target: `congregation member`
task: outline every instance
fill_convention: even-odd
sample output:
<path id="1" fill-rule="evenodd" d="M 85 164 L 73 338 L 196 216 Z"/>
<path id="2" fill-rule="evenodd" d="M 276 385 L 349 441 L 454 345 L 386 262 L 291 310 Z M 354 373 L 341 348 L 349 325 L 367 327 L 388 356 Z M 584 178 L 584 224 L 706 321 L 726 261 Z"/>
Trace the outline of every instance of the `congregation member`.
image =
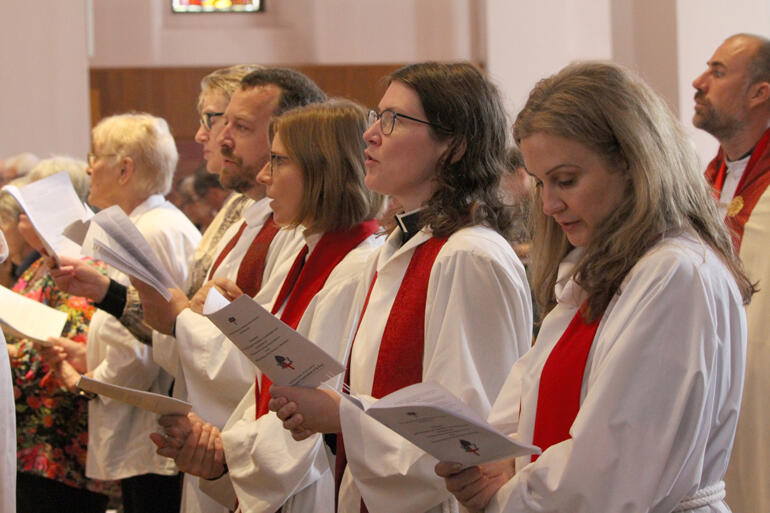
<path id="1" fill-rule="evenodd" d="M 242 219 L 232 225 L 221 239 L 206 278 L 207 282 L 190 302 L 180 290 L 171 290 L 174 298 L 170 304 L 149 287 L 139 285 L 147 322 L 159 332 L 169 334 L 173 333 L 174 337 L 161 337 L 156 333 L 153 339 L 154 351 L 164 351 L 161 359 L 156 358 L 164 367 L 175 370 L 175 378 L 186 388 L 187 398 L 197 413 L 215 426 L 221 429 L 253 382 L 256 368 L 244 354 L 223 335 L 221 331 L 202 314 L 202 306 L 209 288 L 223 280 L 231 280 L 244 292 L 269 308 L 278 292 L 294 256 L 303 244 L 301 235 L 293 230 L 280 230 L 273 219 L 269 198 L 265 197 L 265 186 L 257 181 L 257 173 L 270 163 L 269 121 L 271 117 L 294 107 L 325 100 L 325 94 L 307 77 L 293 70 L 278 68 L 264 68 L 246 75 L 232 95 L 218 126 L 209 135 L 215 138 L 222 164 L 220 175 L 222 181 L 244 194 L 250 200 L 242 212 Z M 198 488 L 196 492 L 199 502 L 214 507 L 210 498 Z M 190 476 L 193 483 L 198 479 Z"/>
<path id="2" fill-rule="evenodd" d="M 0 285 L 10 289 L 28 267 L 39 258 L 40 254 L 25 241 L 18 229 L 18 225 L 21 209 L 15 198 L 8 191 L 0 191 L 0 229 L 5 234 L 6 246 L 8 253 L 6 260 L 0 266 Z M 17 179 L 8 184 L 18 187 L 22 187 L 28 183 L 25 176 L 23 179 Z"/>
<path id="3" fill-rule="evenodd" d="M 353 304 L 359 277 L 369 256 L 382 244 L 382 239 L 374 237 L 378 227 L 376 219 L 383 202 L 381 196 L 365 188 L 364 145 L 362 135 L 366 127 L 367 111 L 353 102 L 337 100 L 291 110 L 271 121 L 270 129 L 272 145 L 269 165 L 261 170 L 258 178 L 266 187 L 276 223 L 284 227 L 295 227 L 301 231 L 305 245 L 291 257 L 291 267 L 272 306 L 271 312 L 340 361 L 344 361 L 355 318 Z M 161 422 L 168 434 L 179 432 L 190 433 L 169 448 L 167 439 L 154 437 L 164 454 L 174 455 L 181 469 L 212 480 L 212 491 L 233 488 L 235 493 L 228 504 L 233 508 L 236 496 L 239 510 L 244 512 L 331 512 L 334 507 L 334 487 L 333 474 L 321 435 L 316 435 L 300 443 L 294 442 L 277 417 L 268 411 L 270 380 L 258 371 L 252 386 L 234 412 L 221 434 L 209 424 L 203 424 L 198 417 L 162 417 Z M 198 447 L 206 448 L 223 446 L 226 471 L 217 451 L 208 451 L 207 457 L 195 458 Z M 232 297 L 240 295 L 241 290 L 232 282 L 223 285 Z"/>
<path id="4" fill-rule="evenodd" d="M 487 414 L 512 364 L 530 347 L 532 327 L 531 301 L 523 267 L 504 236 L 512 221 L 499 196 L 498 187 L 504 164 L 506 118 L 497 89 L 469 64 L 420 63 L 401 68 L 389 77 L 389 84 L 376 111 L 370 111 L 366 140 L 366 185 L 371 190 L 391 196 L 404 208 L 383 247 L 370 258 L 359 280 L 356 305 L 363 309 L 349 359 L 349 387 L 365 403 L 417 382 L 433 381 L 443 385 L 481 415 Z M 273 386 L 270 405 L 296 440 L 302 440 L 316 433 L 340 433 L 336 450 L 337 476 L 341 480 L 338 495 L 338 512 L 448 512 L 458 506 L 433 471 L 435 460 L 331 391 Z"/>
<path id="5" fill-rule="evenodd" d="M 770 510 L 770 414 L 766 401 L 770 386 L 770 337 L 767 332 L 770 315 L 770 259 L 767 254 L 770 237 L 770 95 L 770 39 L 748 34 L 738 34 L 727 39 L 715 52 L 708 62 L 708 69 L 692 82 L 696 90 L 693 124 L 714 136 L 721 144 L 718 153 L 706 169 L 706 178 L 712 186 L 719 205 L 719 212 L 733 235 L 733 242 L 751 280 L 758 283 L 759 291 L 747 308 L 748 334 L 746 378 L 734 448 L 725 478 L 728 504 L 735 513 L 750 513 Z"/>
<path id="6" fill-rule="evenodd" d="M 536 296 L 547 313 L 533 349 L 513 366 L 488 419 L 504 433 L 540 447 L 543 453 L 464 469 L 448 461 L 438 464 L 435 471 L 446 479 L 447 488 L 471 511 L 516 513 L 552 511 L 589 512 L 645 511 L 653 513 L 688 511 L 703 513 L 729 512 L 722 483 L 734 437 L 743 382 L 746 340 L 744 304 L 753 292 L 699 169 L 693 146 L 663 100 L 632 73 L 611 63 L 577 63 L 536 84 L 514 124 L 514 137 L 537 184 L 537 204 L 531 263 Z"/>
<path id="7" fill-rule="evenodd" d="M 34 513 L 50 511 L 77 512 L 104 512 L 108 503 L 108 496 L 119 497 L 118 483 L 87 479 L 85 469 L 88 433 L 88 403 L 86 398 L 70 393 L 45 362 L 44 349 L 27 339 L 9 336 L 8 345 L 16 403 L 16 450 L 10 454 L 16 454 L 16 501 L 19 511 Z M 56 287 L 49 273 L 45 258 L 39 257 L 19 278 L 13 288 L 15 292 L 67 314 L 67 321 L 61 334 L 76 342 L 84 351 L 90 321 L 94 312 L 94 305 L 84 298 L 67 294 Z M 66 157 L 56 157 L 40 161 L 28 174 L 29 183 L 66 170 L 79 199 L 84 202 L 88 194 L 89 182 L 85 162 Z M 43 245 L 27 217 L 21 213 L 16 229 L 27 245 L 40 253 L 44 252 Z M 103 265 L 87 258 L 85 262 L 102 272 L 106 271 Z"/>
<path id="8" fill-rule="evenodd" d="M 201 236 L 186 216 L 164 198 L 171 185 L 178 158 L 176 146 L 165 120 L 142 112 L 105 117 L 92 131 L 92 151 L 89 155 L 88 173 L 91 177 L 88 202 L 101 209 L 119 206 L 143 236 L 175 284 L 183 286 L 188 276 L 188 264 Z M 179 510 L 181 491 L 177 468 L 170 461 L 155 454 L 152 445 L 146 443 L 147 436 L 156 429 L 157 417 L 154 413 L 99 396 L 89 402 L 89 434 L 86 473 L 90 478 L 120 480 L 124 512 L 166 512 Z M 153 361 L 152 348 L 141 343 L 113 317 L 99 309 L 92 318 L 85 357 L 88 376 L 107 383 L 164 394 L 170 391 L 172 378 Z M 73 364 L 71 353 L 60 364 L 62 377 L 73 392 L 81 373 Z M 109 278 L 126 285 L 129 277 L 109 268 Z M 72 344 L 59 339 L 66 352 Z"/>

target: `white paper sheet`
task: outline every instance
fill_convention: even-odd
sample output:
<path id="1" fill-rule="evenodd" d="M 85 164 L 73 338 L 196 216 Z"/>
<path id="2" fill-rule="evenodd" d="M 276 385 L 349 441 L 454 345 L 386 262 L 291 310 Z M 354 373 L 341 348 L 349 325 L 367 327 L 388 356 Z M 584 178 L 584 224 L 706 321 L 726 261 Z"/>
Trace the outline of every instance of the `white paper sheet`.
<path id="1" fill-rule="evenodd" d="M 82 247 L 83 254 L 98 259 L 128 275 L 135 277 L 156 289 L 167 301 L 171 299 L 171 295 L 168 290 L 177 286 L 140 232 L 119 206 L 115 205 L 99 212 L 92 219 Z"/>
<path id="2" fill-rule="evenodd" d="M 72 185 L 69 174 L 65 171 L 58 173 L 26 185 L 20 188 L 12 185 L 8 185 L 2 188 L 9 192 L 17 201 L 26 214 L 37 233 L 47 252 L 59 262 L 58 256 L 63 255 L 75 258 L 80 256 L 80 247 L 63 234 L 65 227 L 75 221 L 85 221 L 94 214 L 79 199 Z"/>
<path id="3" fill-rule="evenodd" d="M 149 411 L 162 415 L 185 415 L 191 411 L 192 407 L 191 403 L 156 393 L 132 389 L 95 380 L 86 376 L 82 376 L 76 386 L 85 391 L 98 394 Z"/>
<path id="4" fill-rule="evenodd" d="M 67 313 L 57 310 L 0 286 L 0 323 L 6 333 L 30 339 L 42 345 L 49 346 L 48 337 L 60 337 L 67 320 Z"/>
<path id="5" fill-rule="evenodd" d="M 541 453 L 540 448 L 510 439 L 490 425 L 473 410 L 443 387 L 434 382 L 423 382 L 400 389 L 367 406 L 355 396 L 341 395 L 363 410 L 366 414 L 382 423 L 440 461 L 458 462 L 466 467 L 501 459 Z"/>
<path id="6" fill-rule="evenodd" d="M 204 314 L 275 384 L 285 386 L 298 386 L 314 388 L 345 370 L 343 365 L 312 342 L 288 326 L 245 294 L 229 303 L 216 288 L 212 287 L 204 304 Z"/>

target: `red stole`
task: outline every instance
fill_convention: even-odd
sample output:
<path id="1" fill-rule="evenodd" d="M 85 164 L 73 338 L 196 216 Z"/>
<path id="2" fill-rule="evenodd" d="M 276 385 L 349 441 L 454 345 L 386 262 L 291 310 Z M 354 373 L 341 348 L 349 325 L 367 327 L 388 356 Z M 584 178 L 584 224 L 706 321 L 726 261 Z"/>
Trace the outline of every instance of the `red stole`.
<path id="1" fill-rule="evenodd" d="M 550 353 L 541 373 L 533 437 L 533 443 L 544 451 L 552 445 L 562 442 L 570 437 L 569 430 L 573 423 L 580 407 L 580 394 L 587 360 L 601 317 L 589 324 L 584 321 L 582 306 L 576 313 L 565 331 Z M 535 461 L 538 456 L 533 454 L 531 461 Z"/>
<path id="2" fill-rule="evenodd" d="M 734 215 L 727 215 L 726 223 L 733 236 L 733 241 L 736 251 L 740 250 L 745 225 L 748 220 L 753 209 L 766 189 L 770 186 L 770 151 L 767 150 L 770 143 L 770 128 L 762 136 L 753 150 L 749 161 L 736 190 L 735 197 L 740 196 L 743 202 L 742 208 Z M 715 193 L 719 198 L 726 170 L 726 157 L 724 151 L 720 146 L 717 156 L 710 163 L 705 173 L 706 179 L 715 188 Z"/>
<path id="3" fill-rule="evenodd" d="M 448 239 L 434 237 L 417 247 L 413 254 L 391 308 L 381 341 L 373 381 L 372 394 L 376 399 L 405 387 L 422 381 L 422 368 L 424 348 L 425 311 L 430 274 L 436 257 Z M 347 463 L 342 434 L 338 432 L 335 468 L 335 479 L 336 497 L 338 497 L 341 480 Z M 361 316 L 363 318 L 377 275 L 376 273 L 369 289 Z M 362 499 L 360 513 L 369 513 Z M 346 381 L 349 385 L 349 362 Z"/>
<path id="4" fill-rule="evenodd" d="M 239 266 L 236 283 L 245 294 L 252 297 L 257 294 L 261 287 L 266 257 L 271 243 L 280 228 L 274 221 L 271 213 L 247 250 Z M 208 276 L 210 280 L 224 259 L 233 249 L 242 235 L 247 225 L 245 220 L 236 234 L 226 245 L 220 253 L 212 266 Z"/>
<path id="5" fill-rule="evenodd" d="M 305 263 L 305 257 L 308 251 L 307 246 L 300 252 L 284 282 L 271 312 L 275 315 L 286 302 L 280 318 L 286 324 L 295 329 L 311 300 L 321 289 L 333 270 L 347 254 L 377 230 L 378 226 L 377 221 L 371 220 L 361 223 L 346 231 L 331 232 L 324 234 Z M 269 392 L 271 382 L 263 373 L 258 390 L 256 419 L 268 412 Z"/>

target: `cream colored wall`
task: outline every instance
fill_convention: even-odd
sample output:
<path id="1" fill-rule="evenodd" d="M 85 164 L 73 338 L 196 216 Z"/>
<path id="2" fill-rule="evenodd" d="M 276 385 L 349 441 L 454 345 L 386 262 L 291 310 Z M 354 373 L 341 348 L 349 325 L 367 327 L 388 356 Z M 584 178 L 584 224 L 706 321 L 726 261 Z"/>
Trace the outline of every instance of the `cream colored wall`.
<path id="1" fill-rule="evenodd" d="M 271 0 L 265 13 L 213 14 L 171 14 L 168 2 L 160 0 L 99 0 L 94 2 L 95 34 L 95 52 L 90 64 L 95 67 L 190 66 L 222 65 L 237 62 L 256 62 L 262 64 L 316 64 L 413 62 L 428 59 L 451 60 L 472 58 L 470 13 L 483 3 L 476 0 Z"/>
<path id="2" fill-rule="evenodd" d="M 85 0 L 37 0 L 33 2 L 3 1 L 1 7 L 0 28 L 0 158 L 26 151 L 34 152 L 43 158 L 57 152 L 84 158 L 89 146 L 88 60 L 86 49 L 86 19 Z"/>

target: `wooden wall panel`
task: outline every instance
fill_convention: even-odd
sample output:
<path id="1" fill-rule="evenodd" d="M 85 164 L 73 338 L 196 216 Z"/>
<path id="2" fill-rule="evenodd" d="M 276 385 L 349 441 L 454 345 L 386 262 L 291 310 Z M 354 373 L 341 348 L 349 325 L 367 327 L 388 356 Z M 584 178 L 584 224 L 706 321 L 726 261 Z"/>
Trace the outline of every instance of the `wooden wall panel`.
<path id="1" fill-rule="evenodd" d="M 105 116 L 134 110 L 147 112 L 166 118 L 176 138 L 192 139 L 198 127 L 198 118 L 195 110 L 199 89 L 200 79 L 216 68 L 122 68 L 108 69 L 101 68 L 90 70 L 92 124 Z M 356 100 L 368 107 L 375 106 L 384 90 L 382 78 L 401 65 L 335 65 L 331 66 L 295 66 L 294 68 L 306 74 L 331 96 L 341 96 Z"/>

